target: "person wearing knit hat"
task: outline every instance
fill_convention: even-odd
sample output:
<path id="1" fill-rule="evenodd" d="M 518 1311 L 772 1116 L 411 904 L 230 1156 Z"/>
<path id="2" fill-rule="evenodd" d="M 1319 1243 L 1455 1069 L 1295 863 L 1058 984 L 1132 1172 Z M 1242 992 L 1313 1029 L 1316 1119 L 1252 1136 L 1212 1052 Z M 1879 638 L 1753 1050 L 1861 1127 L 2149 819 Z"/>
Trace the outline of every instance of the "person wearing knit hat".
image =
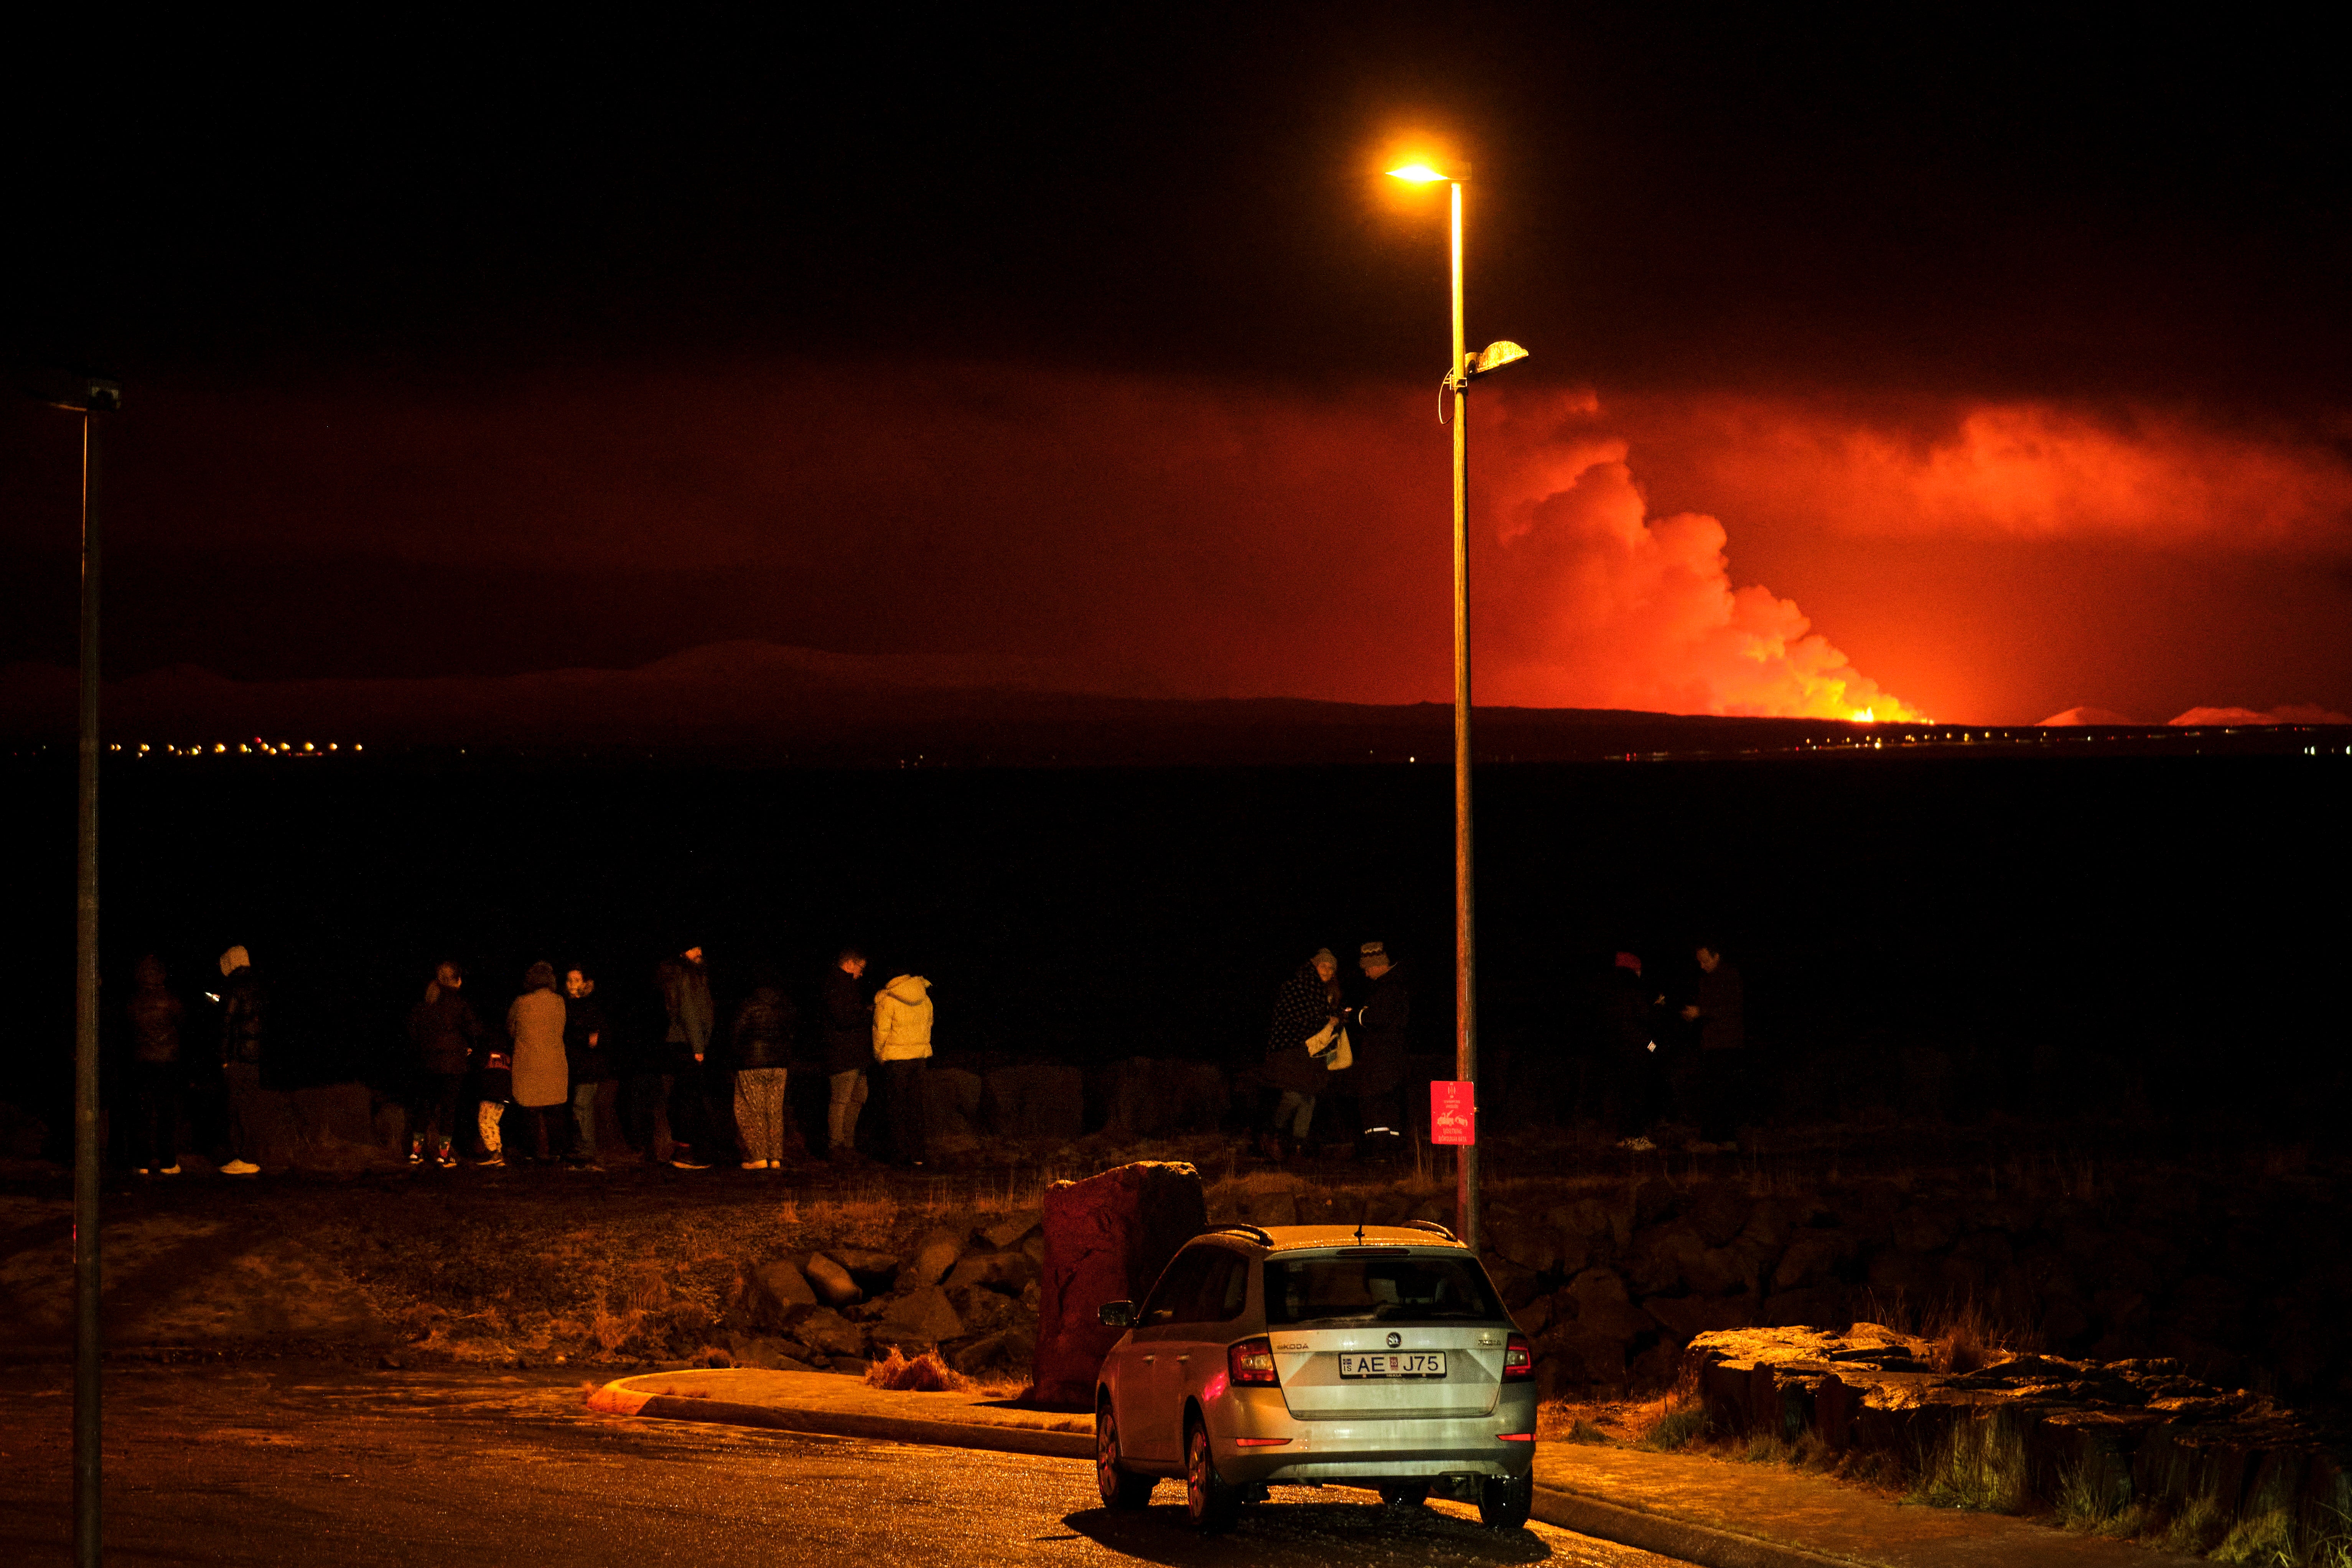
<path id="1" fill-rule="evenodd" d="M 1321 948 L 1286 982 L 1276 996 L 1266 1047 L 1266 1079 L 1279 1095 L 1270 1124 L 1261 1137 L 1261 1151 L 1272 1159 L 1296 1152 L 1307 1143 L 1318 1100 L 1331 1076 L 1323 1059 L 1307 1049 L 1308 1042 L 1336 1024 L 1340 1008 L 1337 958 L 1328 948 Z"/>
<path id="2" fill-rule="evenodd" d="M 218 1168 L 226 1175 L 257 1174 L 259 1093 L 268 999 L 244 945 L 226 948 L 217 962 L 225 980 L 222 991 L 221 1073 L 227 1110 L 228 1156 Z"/>

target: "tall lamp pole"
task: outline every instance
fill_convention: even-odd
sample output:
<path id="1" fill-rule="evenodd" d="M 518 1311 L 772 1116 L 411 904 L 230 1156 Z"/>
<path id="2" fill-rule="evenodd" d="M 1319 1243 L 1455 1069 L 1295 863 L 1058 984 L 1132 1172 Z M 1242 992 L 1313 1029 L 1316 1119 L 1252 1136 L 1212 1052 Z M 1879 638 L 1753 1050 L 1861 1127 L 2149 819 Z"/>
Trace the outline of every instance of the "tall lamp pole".
<path id="1" fill-rule="evenodd" d="M 1500 340 L 1476 354 L 1466 351 L 1464 296 L 1464 188 L 1472 175 L 1468 163 L 1449 163 L 1441 168 L 1420 161 L 1389 171 L 1390 176 L 1415 184 L 1446 183 L 1450 191 L 1450 294 L 1451 360 L 1444 384 L 1451 395 L 1453 479 L 1452 512 L 1454 709 L 1455 1049 L 1457 1079 L 1471 1084 L 1475 1105 L 1477 1063 L 1472 769 L 1472 687 L 1469 627 L 1467 519 L 1468 470 L 1467 395 L 1471 380 L 1527 357 L 1527 352 L 1515 342 Z M 1457 1147 L 1456 1232 L 1474 1251 L 1479 1246 L 1479 1155 L 1475 1141 Z"/>
<path id="2" fill-rule="evenodd" d="M 76 383 L 70 396 L 49 401 L 81 416 L 83 474 L 81 500 L 78 772 L 74 1253 L 75 1355 L 73 1427 L 74 1562 L 78 1568 L 99 1568 L 101 1559 L 100 1222 L 99 914 L 98 844 L 100 555 L 100 499 L 101 415 L 121 411 L 121 387 L 112 382 L 85 376 Z"/>

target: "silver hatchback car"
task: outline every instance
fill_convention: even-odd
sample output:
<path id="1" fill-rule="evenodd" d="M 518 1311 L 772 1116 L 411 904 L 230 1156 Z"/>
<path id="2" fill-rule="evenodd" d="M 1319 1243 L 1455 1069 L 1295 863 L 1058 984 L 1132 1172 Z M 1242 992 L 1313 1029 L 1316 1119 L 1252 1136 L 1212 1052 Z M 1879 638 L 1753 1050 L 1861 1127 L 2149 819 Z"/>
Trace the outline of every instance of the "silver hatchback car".
<path id="1" fill-rule="evenodd" d="M 1229 1226 L 1204 1233 L 1178 1251 L 1143 1303 L 1112 1302 L 1099 1308 L 1101 1322 L 1128 1330 L 1104 1360 L 1096 1401 L 1098 1483 L 1107 1507 L 1142 1509 L 1160 1477 L 1182 1477 L 1191 1520 L 1204 1531 L 1229 1526 L 1243 1503 L 1264 1500 L 1269 1486 L 1347 1484 L 1376 1489 L 1390 1505 L 1417 1506 L 1433 1492 L 1475 1501 L 1487 1524 L 1517 1529 L 1531 1510 L 1537 1401 L 1531 1353 L 1475 1254 L 1441 1226 L 1422 1221 L 1410 1226 Z"/>

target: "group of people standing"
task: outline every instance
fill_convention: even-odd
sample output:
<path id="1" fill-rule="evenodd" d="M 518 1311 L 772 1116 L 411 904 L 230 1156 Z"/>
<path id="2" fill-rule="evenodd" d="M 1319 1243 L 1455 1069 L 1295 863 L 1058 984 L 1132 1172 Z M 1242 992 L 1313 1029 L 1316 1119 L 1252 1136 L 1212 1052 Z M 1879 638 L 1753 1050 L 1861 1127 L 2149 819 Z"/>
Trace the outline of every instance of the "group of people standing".
<path id="1" fill-rule="evenodd" d="M 218 957 L 223 988 L 207 997 L 218 1006 L 218 1031 L 208 1047 L 194 1047 L 184 1037 L 185 1005 L 170 986 L 165 968 L 156 954 L 142 955 L 134 969 L 135 987 L 123 1008 L 130 1033 L 131 1159 L 139 1174 L 177 1175 L 191 1115 L 219 1127 L 226 1152 L 219 1170 L 237 1176 L 258 1173 L 256 1104 L 261 1085 L 261 1064 L 268 1016 L 268 1000 L 244 946 L 232 946 Z"/>
<path id="2" fill-rule="evenodd" d="M 787 1089 L 798 1042 L 799 1011 L 773 971 L 758 971 L 722 1041 L 703 949 L 690 944 L 656 966 L 665 1027 L 656 1047 L 635 1042 L 598 998 L 595 973 L 580 964 L 558 975 L 550 963 L 533 963 L 499 1035 L 487 1030 L 463 994 L 464 971 L 444 962 L 409 1018 L 418 1085 L 411 1105 L 409 1163 L 454 1166 L 463 1089 L 472 1083 L 480 1165 L 503 1166 L 509 1109 L 530 1143 L 517 1158 L 596 1167 L 602 1101 L 616 1091 L 622 1137 L 638 1157 L 695 1171 L 716 1163 L 730 1131 L 743 1170 L 782 1170 L 796 1163 L 803 1143 L 791 1123 Z M 861 984 L 869 961 L 853 947 L 840 952 L 822 987 L 822 1058 L 828 1080 L 826 1157 L 839 1163 L 860 1159 L 855 1144 L 871 1064 L 887 1072 L 894 1153 L 902 1164 L 921 1165 L 928 1157 L 921 1073 L 931 1054 L 931 984 L 921 975 L 899 974 L 870 999 Z"/>
<path id="3" fill-rule="evenodd" d="M 1624 1132 L 1628 1145 L 1643 1142 L 1645 1131 L 1667 1117 L 1698 1127 L 1702 1142 L 1730 1142 L 1748 1097 L 1743 980 L 1719 943 L 1703 941 L 1695 950 L 1697 979 L 1678 1005 L 1644 975 L 1643 960 L 1634 952 L 1618 951 L 1599 992 L 1597 1039 L 1586 1096 L 1587 1110 L 1612 1131 Z"/>
<path id="4" fill-rule="evenodd" d="M 1675 998 L 1644 978 L 1643 960 L 1632 952 L 1616 952 L 1585 1025 L 1571 992 L 1561 1010 L 1567 1051 L 1559 1058 L 1578 1075 L 1560 1099 L 1561 1113 L 1595 1119 L 1632 1147 L 1648 1147 L 1644 1133 L 1668 1118 L 1695 1127 L 1701 1142 L 1729 1143 L 1751 1099 L 1742 978 L 1719 942 L 1697 944 L 1694 982 L 1674 982 Z M 1276 998 L 1265 1047 L 1265 1078 L 1275 1096 L 1272 1115 L 1257 1135 L 1261 1153 L 1285 1159 L 1307 1148 L 1319 1103 L 1335 1097 L 1341 1102 L 1339 1131 L 1354 1136 L 1360 1160 L 1396 1159 L 1409 1145 L 1412 1125 L 1404 1095 L 1411 1040 L 1410 997 L 1404 973 L 1382 942 L 1368 942 L 1357 954 L 1362 979 L 1352 987 L 1342 984 L 1339 961 L 1330 949 L 1320 949 L 1283 984 Z"/>
<path id="5" fill-rule="evenodd" d="M 723 1036 L 702 948 L 688 944 L 656 966 L 662 1012 L 658 1033 L 605 1006 L 589 964 L 531 963 L 499 1028 L 488 1026 L 467 992 L 467 970 L 455 960 L 440 962 L 408 1016 L 407 1161 L 455 1167 L 462 1145 L 487 1167 L 520 1161 L 599 1165 L 601 1120 L 617 1127 L 630 1152 L 686 1169 L 708 1169 L 733 1144 L 744 1170 L 786 1169 L 804 1149 L 788 1112 L 787 1086 L 798 1043 L 799 1013 L 774 971 L 758 971 Z M 274 1042 L 271 997 L 243 945 L 221 953 L 215 1044 L 190 1048 L 186 1008 L 156 955 L 142 956 L 122 1016 L 129 1030 L 130 1160 L 139 1175 L 177 1175 L 193 1120 L 209 1123 L 223 1173 L 246 1176 L 259 1172 L 262 1067 Z M 894 1158 L 919 1166 L 929 1158 L 924 1074 L 931 1051 L 933 1007 L 929 979 L 905 973 L 870 995 L 863 984 L 868 960 L 855 948 L 842 950 L 823 981 L 820 1058 L 827 1077 L 826 1158 L 853 1162 L 870 1068 L 885 1074 Z"/>
<path id="6" fill-rule="evenodd" d="M 1410 1143 L 1410 1126 L 1403 1094 L 1411 1031 L 1410 994 L 1404 973 L 1382 942 L 1362 942 L 1357 959 L 1362 980 L 1352 1003 L 1339 977 L 1339 961 L 1328 948 L 1319 949 L 1286 982 L 1276 996 L 1266 1046 L 1265 1074 L 1277 1097 L 1271 1121 L 1260 1134 L 1261 1152 L 1270 1158 L 1286 1158 L 1307 1148 L 1318 1101 L 1333 1094 L 1353 1102 L 1358 1158 L 1376 1162 L 1398 1159 Z"/>

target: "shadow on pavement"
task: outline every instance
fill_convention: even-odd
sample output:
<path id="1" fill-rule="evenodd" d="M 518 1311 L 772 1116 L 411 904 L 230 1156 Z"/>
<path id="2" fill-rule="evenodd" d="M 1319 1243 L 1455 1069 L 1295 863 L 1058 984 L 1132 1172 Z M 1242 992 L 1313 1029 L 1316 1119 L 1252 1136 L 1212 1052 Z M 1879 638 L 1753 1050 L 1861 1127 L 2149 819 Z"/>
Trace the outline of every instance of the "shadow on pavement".
<path id="1" fill-rule="evenodd" d="M 1412 1563 L 1445 1563 L 1509 1564 L 1548 1562 L 1553 1555 L 1550 1546 L 1531 1530 L 1496 1531 L 1434 1508 L 1395 1510 L 1369 1500 L 1361 1503 L 1319 1500 L 1324 1494 L 1292 1489 L 1292 1497 L 1318 1500 L 1284 1500 L 1286 1489 L 1278 1489 L 1267 1503 L 1244 1507 L 1239 1523 L 1229 1534 L 1203 1539 L 1192 1530 L 1180 1503 L 1158 1503 L 1140 1513 L 1121 1513 L 1099 1508 L 1065 1515 L 1064 1522 L 1084 1537 L 1139 1561 L 1186 1568 L 1195 1565 L 1248 1564 Z"/>

